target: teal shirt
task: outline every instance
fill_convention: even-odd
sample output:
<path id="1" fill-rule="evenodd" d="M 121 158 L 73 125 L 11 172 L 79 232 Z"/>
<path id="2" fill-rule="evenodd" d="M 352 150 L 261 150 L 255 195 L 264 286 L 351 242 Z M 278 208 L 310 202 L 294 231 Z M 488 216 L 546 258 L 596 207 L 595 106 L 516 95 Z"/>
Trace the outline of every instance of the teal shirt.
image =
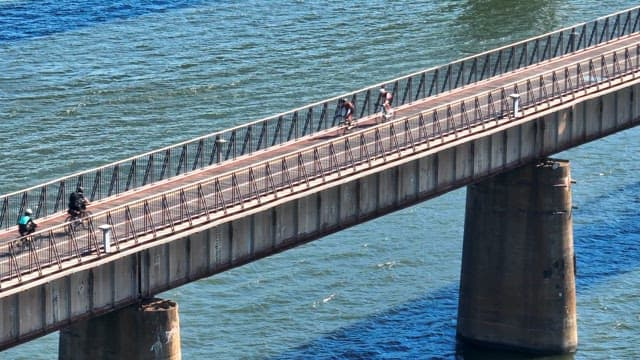
<path id="1" fill-rule="evenodd" d="M 18 223 L 20 225 L 26 225 L 31 219 L 32 218 L 26 215 L 24 215 L 20 217 Z"/>

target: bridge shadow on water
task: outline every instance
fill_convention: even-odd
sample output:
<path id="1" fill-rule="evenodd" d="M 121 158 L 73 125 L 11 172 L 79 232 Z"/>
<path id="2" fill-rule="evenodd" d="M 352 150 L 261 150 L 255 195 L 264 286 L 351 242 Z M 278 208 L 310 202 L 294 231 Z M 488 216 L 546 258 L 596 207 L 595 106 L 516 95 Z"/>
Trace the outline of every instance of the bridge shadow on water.
<path id="1" fill-rule="evenodd" d="M 47 0 L 34 2 L 29 1 L 11 2 L 0 4 L 0 43 L 10 41 L 25 40 L 83 28 L 105 23 L 137 17 L 152 13 L 160 13 L 170 10 L 192 7 L 201 4 L 203 0 L 150 1 L 146 2 L 88 0 L 84 1 L 69 1 Z"/>
<path id="2" fill-rule="evenodd" d="M 483 349 L 456 341 L 456 324 L 458 293 L 458 288 L 456 284 L 388 311 L 347 327 L 271 358 L 272 360 L 297 359 L 428 359 L 486 360 L 529 359 L 569 360 L 574 359 L 574 355 L 556 356 L 535 356 L 506 351 Z"/>
<path id="3" fill-rule="evenodd" d="M 640 181 L 622 187 L 614 188 L 586 204 L 578 204 L 579 208 L 575 216 L 580 219 L 591 219 L 588 225 L 576 226 L 574 221 L 574 245 L 576 256 L 576 281 L 578 290 L 585 289 L 602 284 L 612 277 L 637 270 L 640 266 L 640 194 Z"/>
<path id="4" fill-rule="evenodd" d="M 574 359 L 575 355 L 549 356 L 536 356 L 510 352 L 481 349 L 457 342 L 455 338 L 458 295 L 458 284 L 453 284 L 420 298 L 324 336 L 313 341 L 275 356 L 270 359 L 460 359 L 471 360 L 505 359 L 567 360 Z M 640 269 L 640 211 L 640 182 L 617 188 L 578 208 L 574 215 L 591 220 L 574 230 L 575 249 L 577 260 L 577 288 L 578 294 L 603 284 L 613 277 Z M 615 206 L 620 202 L 626 202 L 626 207 Z M 605 214 L 602 209 L 608 210 Z"/>

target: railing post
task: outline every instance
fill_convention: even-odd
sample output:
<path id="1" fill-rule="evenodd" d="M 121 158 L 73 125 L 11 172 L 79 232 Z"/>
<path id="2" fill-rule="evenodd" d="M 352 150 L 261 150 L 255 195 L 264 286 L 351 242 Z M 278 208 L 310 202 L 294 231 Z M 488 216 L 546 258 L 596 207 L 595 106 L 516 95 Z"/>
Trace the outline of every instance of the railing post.
<path id="1" fill-rule="evenodd" d="M 575 29 L 574 27 L 569 35 L 569 52 L 571 53 L 575 51 L 575 46 L 576 34 Z"/>
<path id="2" fill-rule="evenodd" d="M 519 117 L 520 115 L 519 111 L 520 95 L 518 94 L 512 94 L 508 96 L 510 96 L 513 102 L 513 116 L 515 117 Z"/>
<path id="3" fill-rule="evenodd" d="M 217 151 L 216 154 L 216 160 L 218 164 L 221 162 L 221 154 L 222 156 L 221 150 L 224 143 L 226 143 L 226 140 L 221 138 L 220 135 L 216 135 L 215 142 Z"/>
<path id="4" fill-rule="evenodd" d="M 106 253 L 110 253 L 111 251 L 111 226 L 107 224 L 106 224 L 98 226 L 101 231 L 102 229 L 103 235 L 103 240 L 104 252 Z"/>

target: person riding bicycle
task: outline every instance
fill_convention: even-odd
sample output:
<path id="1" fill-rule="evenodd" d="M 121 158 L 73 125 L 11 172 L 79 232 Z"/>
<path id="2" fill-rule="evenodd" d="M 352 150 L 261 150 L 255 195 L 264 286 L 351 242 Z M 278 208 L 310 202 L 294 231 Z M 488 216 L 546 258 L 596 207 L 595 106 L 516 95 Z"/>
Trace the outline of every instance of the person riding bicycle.
<path id="1" fill-rule="evenodd" d="M 85 197 L 83 191 L 83 187 L 79 186 L 76 191 L 71 194 L 69 198 L 68 211 L 69 214 L 75 217 L 79 216 L 85 211 L 87 206 L 89 202 Z"/>
<path id="2" fill-rule="evenodd" d="M 342 107 L 343 111 L 345 124 L 348 126 L 352 126 L 353 116 L 354 111 L 355 113 L 355 107 L 353 103 L 344 97 L 343 99 L 341 99 L 342 103 Z"/>
<path id="3" fill-rule="evenodd" d="M 18 223 L 18 229 L 21 236 L 29 235 L 35 231 L 37 224 L 33 221 L 32 217 L 32 210 L 29 208 L 25 210 L 23 215 L 19 218 Z"/>
<path id="4" fill-rule="evenodd" d="M 389 119 L 393 113 L 392 106 L 393 97 L 393 93 L 386 90 L 385 85 L 382 85 L 380 89 L 380 96 L 382 104 L 384 116 L 385 116 L 385 119 Z"/>

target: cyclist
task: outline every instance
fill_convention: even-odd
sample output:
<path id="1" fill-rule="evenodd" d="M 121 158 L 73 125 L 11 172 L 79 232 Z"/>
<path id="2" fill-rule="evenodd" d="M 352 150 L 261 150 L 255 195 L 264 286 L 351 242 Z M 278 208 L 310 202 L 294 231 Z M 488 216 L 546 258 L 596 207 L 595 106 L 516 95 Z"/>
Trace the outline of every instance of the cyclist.
<path id="1" fill-rule="evenodd" d="M 85 211 L 87 206 L 89 202 L 85 197 L 83 191 L 83 187 L 78 186 L 75 192 L 72 193 L 69 198 L 68 211 L 69 214 L 75 217 L 79 216 Z"/>
<path id="2" fill-rule="evenodd" d="M 37 224 L 33 221 L 32 217 L 32 210 L 29 208 L 25 210 L 23 215 L 19 218 L 18 223 L 18 229 L 21 236 L 29 235 L 35 231 Z"/>
<path id="3" fill-rule="evenodd" d="M 353 103 L 344 97 L 342 100 L 342 105 L 344 116 L 345 124 L 350 127 L 352 126 L 353 116 L 354 110 L 355 112 L 355 107 Z"/>
<path id="4" fill-rule="evenodd" d="M 385 86 L 383 85 L 380 89 L 380 95 L 382 103 L 385 120 L 388 120 L 392 115 L 393 111 L 392 109 L 393 93 L 386 90 Z"/>

